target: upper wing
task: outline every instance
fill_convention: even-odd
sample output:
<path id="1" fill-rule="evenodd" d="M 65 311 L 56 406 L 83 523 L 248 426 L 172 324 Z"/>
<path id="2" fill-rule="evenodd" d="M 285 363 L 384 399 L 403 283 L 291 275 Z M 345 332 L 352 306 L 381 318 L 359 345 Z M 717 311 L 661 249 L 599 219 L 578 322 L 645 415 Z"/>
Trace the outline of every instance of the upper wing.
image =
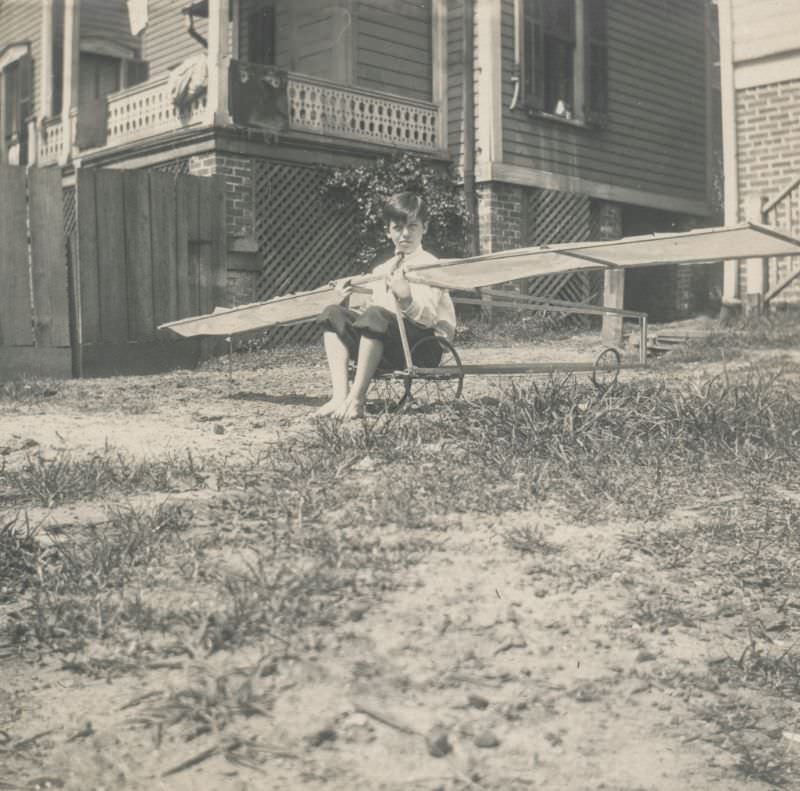
<path id="1" fill-rule="evenodd" d="M 573 271 L 624 268 L 676 263 L 708 263 L 724 259 L 736 259 L 800 254 L 800 241 L 773 228 L 748 223 L 738 226 L 704 229 L 680 233 L 656 234 L 603 242 L 586 242 L 517 249 L 462 259 L 443 260 L 413 268 L 414 279 L 444 288 L 467 289 L 489 286 L 522 278 Z"/>
<path id="2" fill-rule="evenodd" d="M 203 335 L 216 336 L 223 336 L 311 319 L 315 317 L 327 307 L 341 302 L 341 297 L 333 286 L 326 286 L 315 290 L 279 297 L 263 302 L 226 309 L 217 309 L 214 313 L 182 319 L 160 325 L 159 329 L 167 328 L 184 337 Z"/>
<path id="3" fill-rule="evenodd" d="M 800 255 L 800 241 L 773 228 L 749 223 L 737 226 L 696 230 L 688 232 L 650 235 L 603 242 L 587 242 L 518 249 L 461 259 L 442 260 L 409 268 L 410 279 L 447 289 L 472 289 L 535 276 L 572 271 L 625 268 L 675 263 L 703 263 L 721 260 L 792 255 Z M 328 306 L 339 303 L 340 297 L 331 285 L 319 289 L 275 298 L 268 301 L 229 309 L 219 309 L 214 313 L 167 323 L 160 326 L 187 337 L 199 335 L 226 335 L 311 319 Z M 366 284 L 376 276 L 367 275 L 351 279 L 352 284 Z"/>

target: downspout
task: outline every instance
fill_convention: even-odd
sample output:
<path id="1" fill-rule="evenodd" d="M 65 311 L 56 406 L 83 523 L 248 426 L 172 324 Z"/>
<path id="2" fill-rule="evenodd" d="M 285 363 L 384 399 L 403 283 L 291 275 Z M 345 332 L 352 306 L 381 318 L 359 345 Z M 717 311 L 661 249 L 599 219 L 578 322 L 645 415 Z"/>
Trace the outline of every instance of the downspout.
<path id="1" fill-rule="evenodd" d="M 719 0 L 718 4 L 720 43 L 720 76 L 724 171 L 724 217 L 725 225 L 735 225 L 739 220 L 739 197 L 737 164 L 736 95 L 734 72 L 732 0 Z M 739 263 L 735 260 L 725 262 L 724 267 L 723 296 L 723 311 L 740 303 L 739 294 Z"/>
<path id="2" fill-rule="evenodd" d="M 469 220 L 468 255 L 475 255 L 479 253 L 479 235 L 475 175 L 474 58 L 474 0 L 464 0 L 463 9 L 462 71 L 464 144 L 463 163 L 464 197 Z"/>
<path id="3" fill-rule="evenodd" d="M 190 6 L 187 13 L 187 33 L 204 48 L 208 49 L 208 40 L 194 28 L 194 18 L 192 6 Z"/>

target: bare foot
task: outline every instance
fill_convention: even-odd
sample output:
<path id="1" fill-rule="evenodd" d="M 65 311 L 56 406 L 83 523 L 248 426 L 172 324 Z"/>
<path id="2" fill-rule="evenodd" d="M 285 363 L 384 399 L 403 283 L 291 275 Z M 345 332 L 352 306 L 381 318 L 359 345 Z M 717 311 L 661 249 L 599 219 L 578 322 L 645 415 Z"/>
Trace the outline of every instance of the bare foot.
<path id="1" fill-rule="evenodd" d="M 364 417 L 365 400 L 356 400 L 352 396 L 348 396 L 345 400 L 334 412 L 334 417 L 344 420 L 352 419 L 356 419 Z"/>
<path id="2" fill-rule="evenodd" d="M 336 400 L 332 398 L 320 407 L 313 413 L 315 417 L 331 416 L 335 414 L 343 407 L 345 402 Z"/>

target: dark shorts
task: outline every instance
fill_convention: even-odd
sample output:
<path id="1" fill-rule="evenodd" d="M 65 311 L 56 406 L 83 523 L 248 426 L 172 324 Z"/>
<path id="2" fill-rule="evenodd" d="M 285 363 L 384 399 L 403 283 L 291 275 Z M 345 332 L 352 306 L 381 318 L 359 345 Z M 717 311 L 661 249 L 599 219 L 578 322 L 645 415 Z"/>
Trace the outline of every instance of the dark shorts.
<path id="1" fill-rule="evenodd" d="M 347 347 L 351 360 L 357 360 L 359 345 L 362 335 L 382 341 L 384 345 L 383 354 L 379 367 L 382 371 L 403 370 L 406 366 L 401 337 L 396 317 L 393 313 L 381 307 L 371 306 L 361 313 L 339 306 L 330 306 L 321 313 L 317 321 L 324 331 L 333 331 Z M 420 326 L 407 319 L 404 322 L 410 349 L 417 347 L 412 356 L 414 364 L 421 367 L 436 367 L 442 358 L 442 348 L 435 340 L 436 336 L 433 329 Z M 431 339 L 427 342 L 420 343 L 425 339 Z"/>

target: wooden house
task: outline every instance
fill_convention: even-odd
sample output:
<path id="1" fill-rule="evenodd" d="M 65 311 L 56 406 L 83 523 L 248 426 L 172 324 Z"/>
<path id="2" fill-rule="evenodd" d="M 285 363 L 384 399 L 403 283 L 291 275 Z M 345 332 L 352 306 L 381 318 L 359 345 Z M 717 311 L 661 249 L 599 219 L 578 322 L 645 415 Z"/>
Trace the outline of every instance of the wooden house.
<path id="1" fill-rule="evenodd" d="M 63 167 L 67 185 L 77 167 L 155 168 L 176 173 L 220 175 L 226 180 L 230 300 L 241 302 L 316 284 L 326 276 L 329 262 L 348 258 L 353 235 L 329 233 L 335 219 L 320 200 L 321 166 L 354 164 L 403 150 L 456 166 L 476 212 L 477 241 L 482 252 L 525 245 L 687 228 L 712 221 L 713 77 L 710 3 L 701 0 L 549 0 L 107 0 L 1 0 L 0 7 L 1 158 L 5 161 Z M 663 317 L 701 308 L 693 272 L 663 269 L 627 274 L 625 305 Z M 538 285 L 549 293 L 563 292 L 570 284 L 556 281 Z M 570 297 L 587 297 L 587 283 L 579 282 Z"/>
<path id="2" fill-rule="evenodd" d="M 779 226 L 800 236 L 800 5 L 794 0 L 719 0 L 720 60 L 724 148 L 725 200 L 725 218 L 728 223 L 749 220 Z M 787 305 L 800 303 L 800 260 L 785 258 L 726 263 L 723 300 L 727 306 L 747 305 L 757 311 L 765 305 Z"/>

